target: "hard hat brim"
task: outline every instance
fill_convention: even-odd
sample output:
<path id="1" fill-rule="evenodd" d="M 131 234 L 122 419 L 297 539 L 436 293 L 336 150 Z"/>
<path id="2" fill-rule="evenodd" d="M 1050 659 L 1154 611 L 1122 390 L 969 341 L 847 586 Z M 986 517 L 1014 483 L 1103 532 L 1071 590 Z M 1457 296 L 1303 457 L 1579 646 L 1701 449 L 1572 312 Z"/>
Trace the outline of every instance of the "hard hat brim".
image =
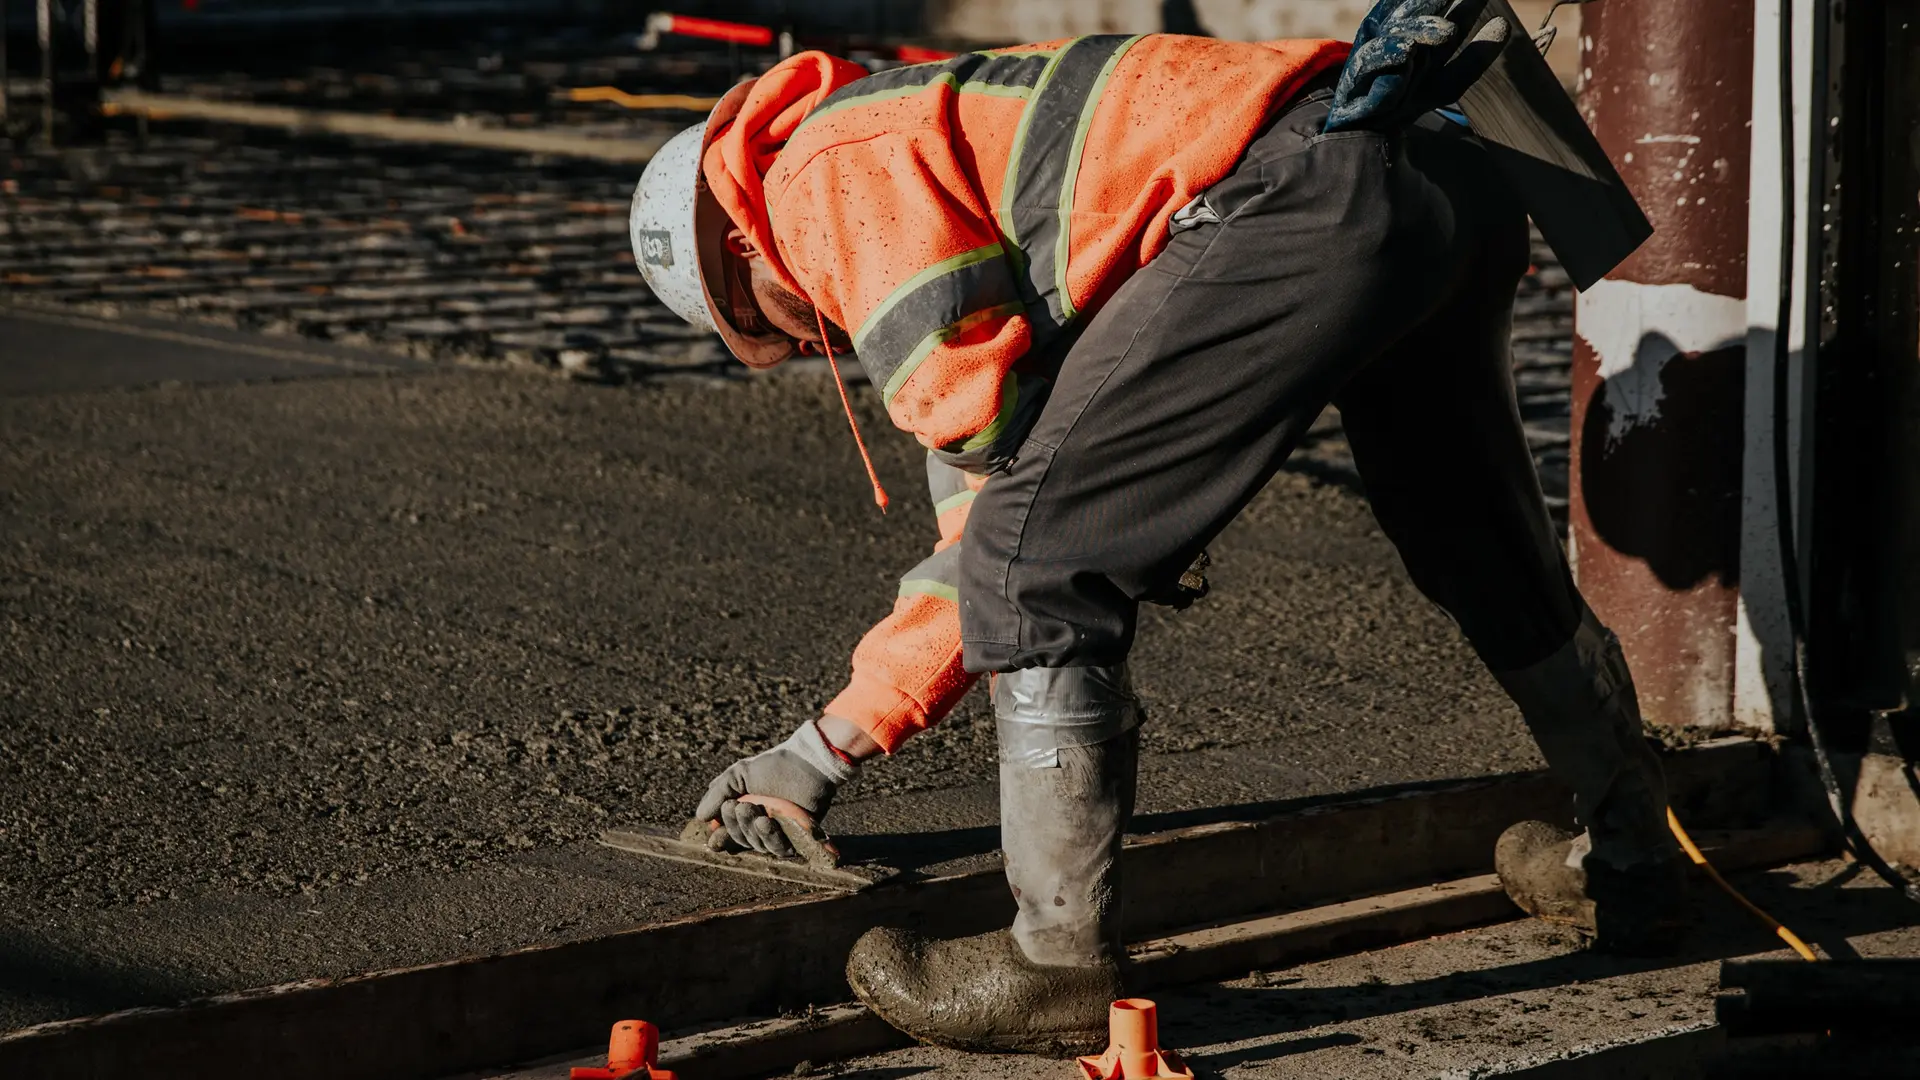
<path id="1" fill-rule="evenodd" d="M 751 335 L 742 332 L 734 322 L 727 304 L 716 297 L 725 297 L 725 259 L 732 257 L 726 250 L 725 237 L 734 223 L 709 190 L 702 170 L 698 170 L 695 186 L 694 226 L 702 293 L 716 329 L 729 351 L 745 365 L 758 369 L 771 368 L 799 354 L 798 343 L 783 334 Z M 737 116 L 755 81 L 750 79 L 731 88 L 710 112 L 702 143 L 700 156 Z"/>

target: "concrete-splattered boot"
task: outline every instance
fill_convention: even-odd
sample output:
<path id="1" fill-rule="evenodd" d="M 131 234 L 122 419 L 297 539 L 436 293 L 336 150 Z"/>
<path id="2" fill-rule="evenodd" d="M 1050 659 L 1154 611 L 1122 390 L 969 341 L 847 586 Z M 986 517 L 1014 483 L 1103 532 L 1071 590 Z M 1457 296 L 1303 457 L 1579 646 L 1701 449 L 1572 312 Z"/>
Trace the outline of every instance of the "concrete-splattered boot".
<path id="1" fill-rule="evenodd" d="M 1570 642 L 1542 662 L 1525 669 L 1494 674 L 1519 707 L 1551 770 L 1573 790 L 1575 819 L 1586 831 L 1574 834 L 1539 821 L 1515 824 L 1498 839 L 1495 865 L 1508 895 L 1529 914 L 1578 929 L 1599 950 L 1629 955 L 1666 955 L 1678 949 L 1686 929 L 1684 861 L 1666 822 L 1666 788 L 1659 760 L 1645 740 L 1632 679 L 1617 639 L 1588 610 Z"/>
<path id="2" fill-rule="evenodd" d="M 848 979 L 859 997 L 887 1022 L 922 1041 L 967 1050 L 1066 1055 L 1098 1052 L 1106 1043 L 1108 1006 L 1123 993 L 1121 973 L 1119 852 L 1134 800 L 1141 710 L 1123 668 L 1027 669 L 999 676 L 993 688 L 1000 747 L 1001 821 L 1007 877 L 1019 909 L 1012 928 L 958 940 L 931 940 L 911 931 L 879 928 L 861 937 L 848 961 Z"/>

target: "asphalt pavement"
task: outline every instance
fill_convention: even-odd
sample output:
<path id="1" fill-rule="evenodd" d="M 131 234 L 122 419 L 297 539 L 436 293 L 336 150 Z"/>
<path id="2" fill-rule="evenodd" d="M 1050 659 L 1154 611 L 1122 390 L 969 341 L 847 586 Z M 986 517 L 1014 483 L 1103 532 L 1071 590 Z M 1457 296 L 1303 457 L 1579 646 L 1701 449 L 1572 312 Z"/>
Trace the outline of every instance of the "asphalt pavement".
<path id="1" fill-rule="evenodd" d="M 774 896 L 781 887 L 615 854 L 592 842 L 610 824 L 681 821 L 716 770 L 782 736 L 837 692 L 852 648 L 935 538 L 918 452 L 859 386 L 854 398 L 896 508 L 875 511 L 831 381 L 808 373 L 722 380 L 698 373 L 606 387 L 534 371 L 411 362 L 236 331 L 16 313 L 0 321 L 0 1028 L 283 981 L 427 962 L 613 930 L 650 919 Z M 1214 594 L 1188 612 L 1147 614 L 1135 665 L 1151 709 L 1141 809 L 1151 815 L 1534 766 L 1521 724 L 1449 623 L 1414 591 L 1356 489 L 1331 423 L 1214 547 Z M 918 832 L 991 849 L 994 809 L 991 719 L 978 692 L 946 724 L 864 771 L 827 822 L 849 837 Z"/>

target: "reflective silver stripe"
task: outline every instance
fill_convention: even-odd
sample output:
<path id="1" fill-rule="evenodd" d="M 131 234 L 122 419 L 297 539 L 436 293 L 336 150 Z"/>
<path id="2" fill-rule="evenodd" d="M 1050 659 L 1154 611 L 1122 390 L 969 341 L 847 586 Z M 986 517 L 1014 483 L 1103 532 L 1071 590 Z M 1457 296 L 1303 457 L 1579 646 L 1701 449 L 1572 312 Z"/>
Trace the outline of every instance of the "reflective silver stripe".
<path id="1" fill-rule="evenodd" d="M 1036 347 L 1044 344 L 1066 327 L 1075 314 L 1065 285 L 1074 189 L 1088 128 L 1106 83 L 1119 60 L 1141 36 L 1095 35 L 1077 39 L 1062 48 L 1035 88 L 1023 118 L 1003 191 L 1002 228 L 1016 245 L 1020 264 L 1016 280 L 1030 317 Z"/>
<path id="2" fill-rule="evenodd" d="M 939 597 L 957 603 L 958 592 L 960 545 L 954 544 L 925 559 L 901 579 L 899 595 L 927 595 Z"/>
<path id="3" fill-rule="evenodd" d="M 932 349 L 942 331 L 955 331 L 972 316 L 998 309 L 1011 309 L 1017 302 L 1015 287 L 1001 245 L 997 242 L 936 262 L 897 287 L 853 334 L 854 351 L 873 384 L 880 388 L 889 402 L 916 362 Z"/>
<path id="4" fill-rule="evenodd" d="M 861 78 L 831 93 L 806 117 L 797 130 L 840 110 L 911 95 L 937 84 L 947 84 L 959 92 L 1026 98 L 1051 59 L 1051 54 L 998 55 L 971 53 L 940 62 L 905 66 Z"/>
<path id="5" fill-rule="evenodd" d="M 993 700 L 1001 762 L 1036 768 L 1057 768 L 1059 749 L 1099 744 L 1124 734 L 1143 723 L 1144 711 L 1131 686 L 1128 667 L 1125 663 L 1111 667 L 1033 668 L 999 674 L 993 684 Z"/>
<path id="6" fill-rule="evenodd" d="M 977 492 L 970 489 L 958 493 L 940 502 L 935 505 L 936 518 L 942 516 L 952 511 L 969 504 L 977 497 Z"/>
<path id="7" fill-rule="evenodd" d="M 968 482 L 968 474 L 947 464 L 929 451 L 926 461 L 929 494 L 937 514 L 943 512 L 943 508 L 963 496 L 970 496 L 974 493 Z"/>

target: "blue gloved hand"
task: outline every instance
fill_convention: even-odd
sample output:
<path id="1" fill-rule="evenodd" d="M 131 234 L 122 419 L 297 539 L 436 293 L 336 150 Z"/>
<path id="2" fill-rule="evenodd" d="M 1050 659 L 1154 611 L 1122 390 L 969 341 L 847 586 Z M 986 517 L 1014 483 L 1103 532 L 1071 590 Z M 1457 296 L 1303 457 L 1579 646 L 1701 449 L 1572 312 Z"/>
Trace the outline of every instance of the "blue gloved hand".
<path id="1" fill-rule="evenodd" d="M 1512 31 L 1503 17 L 1492 18 L 1462 47 L 1461 38 L 1483 9 L 1487 0 L 1379 0 L 1363 21 L 1337 86 L 1324 131 L 1357 130 L 1397 132 L 1431 109 L 1452 104 L 1490 67 Z"/>

